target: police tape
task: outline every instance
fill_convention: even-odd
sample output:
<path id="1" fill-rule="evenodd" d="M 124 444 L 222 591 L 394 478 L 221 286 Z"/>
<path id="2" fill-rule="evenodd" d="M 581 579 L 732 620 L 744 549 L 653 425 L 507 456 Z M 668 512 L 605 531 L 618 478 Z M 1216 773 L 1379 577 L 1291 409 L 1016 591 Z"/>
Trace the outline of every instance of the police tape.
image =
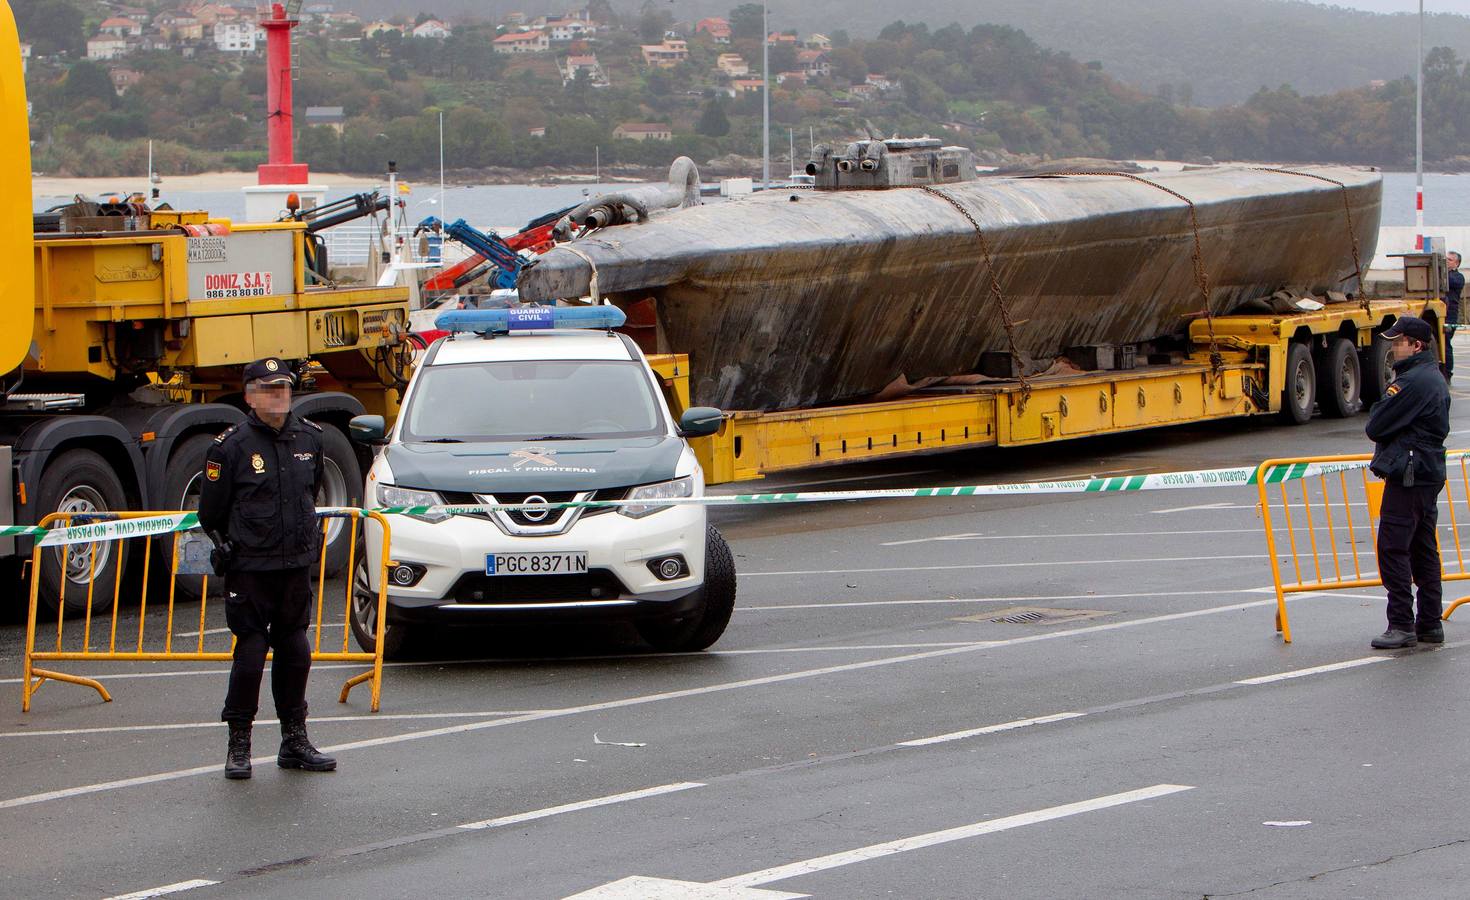
<path id="1" fill-rule="evenodd" d="M 781 492 L 685 497 L 571 501 L 528 504 L 511 503 L 377 507 L 375 513 L 417 516 L 436 514 L 448 516 L 502 511 L 690 505 L 715 506 L 1020 495 L 1133 492 L 1159 490 L 1249 486 L 1257 483 L 1256 466 L 1113 477 L 963 486 L 843 491 Z M 156 536 L 199 528 L 197 513 L 185 512 L 103 521 L 104 513 L 77 514 L 70 525 L 48 528 L 36 526 L 0 526 L 0 536 L 34 537 L 38 547 L 49 547 Z M 1367 460 L 1335 463 L 1296 463 L 1269 468 L 1264 479 L 1268 485 L 1367 467 Z M 362 516 L 365 510 L 343 507 L 318 508 L 320 514 L 336 516 Z"/>

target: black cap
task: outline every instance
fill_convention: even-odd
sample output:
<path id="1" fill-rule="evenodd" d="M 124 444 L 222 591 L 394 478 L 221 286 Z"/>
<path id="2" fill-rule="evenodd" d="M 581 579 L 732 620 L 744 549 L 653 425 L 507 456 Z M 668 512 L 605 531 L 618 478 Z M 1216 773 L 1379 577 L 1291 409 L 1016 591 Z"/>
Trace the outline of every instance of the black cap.
<path id="1" fill-rule="evenodd" d="M 290 368 L 283 360 L 273 357 L 268 357 L 252 362 L 245 366 L 243 374 L 244 383 L 273 384 L 280 383 L 293 384 L 295 380 Z"/>
<path id="2" fill-rule="evenodd" d="M 1428 322 L 1420 318 L 1411 316 L 1401 316 L 1394 323 L 1382 336 L 1391 339 L 1403 336 L 1428 344 L 1433 338 L 1433 330 Z"/>

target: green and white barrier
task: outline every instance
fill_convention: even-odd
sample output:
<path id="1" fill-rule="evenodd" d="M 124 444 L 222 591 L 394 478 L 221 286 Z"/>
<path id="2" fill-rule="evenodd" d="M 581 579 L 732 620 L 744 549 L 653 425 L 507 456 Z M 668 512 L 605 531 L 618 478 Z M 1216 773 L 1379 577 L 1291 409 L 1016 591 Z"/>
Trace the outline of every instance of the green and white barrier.
<path id="1" fill-rule="evenodd" d="M 506 510 L 609 507 L 629 505 L 690 505 L 719 506 L 1043 494 L 1110 493 L 1256 485 L 1256 467 L 1251 466 L 1116 477 L 962 486 L 842 491 L 776 492 L 646 500 L 602 500 L 540 504 L 485 504 L 375 508 L 377 513 L 422 515 L 436 510 L 454 515 Z M 36 526 L 0 526 L 0 536 L 35 537 L 37 546 L 46 547 L 153 536 L 198 528 L 197 513 L 185 512 L 123 519 L 91 522 L 48 528 Z M 1265 482 L 1274 484 L 1367 467 L 1367 461 L 1336 463 L 1303 463 L 1274 467 L 1267 471 Z M 361 515 L 361 509 L 320 507 L 319 513 L 335 515 Z"/>

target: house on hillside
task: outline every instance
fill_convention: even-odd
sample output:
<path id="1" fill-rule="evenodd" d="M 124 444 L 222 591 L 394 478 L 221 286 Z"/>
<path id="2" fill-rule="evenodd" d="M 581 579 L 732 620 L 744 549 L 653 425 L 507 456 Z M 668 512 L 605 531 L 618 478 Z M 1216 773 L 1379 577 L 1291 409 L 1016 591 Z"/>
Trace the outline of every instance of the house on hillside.
<path id="1" fill-rule="evenodd" d="M 136 37 L 142 35 L 143 27 L 141 23 L 132 19 L 121 17 L 111 17 L 103 21 L 99 26 L 99 34 L 104 34 L 122 37 L 132 36 Z"/>
<path id="2" fill-rule="evenodd" d="M 542 31 L 528 31 L 504 34 L 494 39 L 492 46 L 494 52 L 500 54 L 515 54 L 545 52 L 550 49 L 550 43 L 547 34 Z"/>
<path id="3" fill-rule="evenodd" d="M 87 59 L 92 60 L 109 60 L 119 58 L 128 52 L 128 39 L 114 35 L 108 34 L 94 37 L 87 41 Z"/>
<path id="4" fill-rule="evenodd" d="M 811 78 L 825 78 L 831 75 L 831 67 L 828 55 L 824 52 L 819 50 L 800 50 L 797 54 L 797 61 L 799 68 Z"/>
<path id="5" fill-rule="evenodd" d="M 575 19 L 563 19 L 550 22 L 546 29 L 552 42 L 564 43 L 587 38 L 595 34 L 597 28 L 592 23 Z"/>
<path id="6" fill-rule="evenodd" d="M 758 93 L 763 89 L 764 83 L 762 79 L 753 79 L 738 79 L 731 82 L 730 86 L 733 94 L 744 93 Z"/>
<path id="7" fill-rule="evenodd" d="M 578 72 L 585 71 L 589 82 L 594 87 L 609 87 L 609 81 L 594 53 L 590 55 L 569 55 L 562 66 L 563 84 L 569 84 L 576 79 Z"/>
<path id="8" fill-rule="evenodd" d="M 661 123 L 622 123 L 613 130 L 613 137 L 638 141 L 656 140 L 667 141 L 672 139 L 672 130 L 670 125 Z"/>
<path id="9" fill-rule="evenodd" d="M 450 36 L 451 30 L 448 26 L 436 19 L 430 19 L 412 28 L 410 33 L 412 37 L 431 39 L 443 39 Z"/>
<path id="10" fill-rule="evenodd" d="M 748 75 L 750 70 L 748 65 L 739 54 L 729 53 L 719 54 L 716 65 L 717 71 L 730 78 L 739 78 Z"/>
<path id="11" fill-rule="evenodd" d="M 121 67 L 116 67 L 109 70 L 109 76 L 115 91 L 118 95 L 123 95 L 143 78 L 143 73 L 132 69 Z"/>
<path id="12" fill-rule="evenodd" d="M 901 82 L 889 78 L 885 75 L 875 74 L 869 73 L 866 77 L 865 83 L 872 86 L 881 92 L 885 92 L 898 89 L 902 87 Z"/>
<path id="13" fill-rule="evenodd" d="M 848 87 L 848 92 L 851 97 L 866 102 L 877 98 L 879 94 L 878 88 L 870 84 L 855 84 Z"/>
<path id="14" fill-rule="evenodd" d="M 258 42 L 263 44 L 265 39 L 264 32 L 254 21 L 238 20 L 220 20 L 215 23 L 212 33 L 215 49 L 221 52 L 252 53 L 256 51 Z"/>
<path id="15" fill-rule="evenodd" d="M 807 73 L 803 71 L 790 71 L 778 73 L 776 77 L 776 83 L 780 85 L 801 86 L 805 86 L 808 79 Z"/>
<path id="16" fill-rule="evenodd" d="M 774 46 L 778 44 L 785 43 L 796 45 L 800 43 L 798 36 L 795 32 L 773 32 L 768 35 L 767 41 L 770 45 Z"/>
<path id="17" fill-rule="evenodd" d="M 332 128 L 336 133 L 341 134 L 344 128 L 346 119 L 343 107 L 339 106 L 324 107 L 307 106 L 304 113 L 304 122 L 308 127 L 317 126 Z"/>
<path id="18" fill-rule="evenodd" d="M 516 11 L 508 13 L 504 16 L 501 22 L 504 26 L 513 27 L 525 26 L 527 22 L 527 15 L 523 12 Z"/>
<path id="19" fill-rule="evenodd" d="M 209 30 L 215 25 L 222 21 L 233 21 L 242 18 L 242 14 L 232 7 L 213 3 L 204 3 L 196 6 L 186 7 L 185 11 L 197 19 L 204 29 Z"/>
<path id="20" fill-rule="evenodd" d="M 686 41 L 666 38 L 660 45 L 641 45 L 641 49 L 644 63 L 652 68 L 671 68 L 688 59 L 689 54 Z"/>
<path id="21" fill-rule="evenodd" d="M 392 31 L 402 33 L 403 31 L 403 26 L 394 24 L 390 22 L 379 20 L 370 23 L 363 28 L 363 38 L 370 38 L 376 35 Z"/>
<path id="22" fill-rule="evenodd" d="M 708 33 L 716 44 L 729 44 L 732 36 L 731 25 L 727 19 L 714 17 L 699 20 L 695 26 L 695 34 Z"/>
<path id="23" fill-rule="evenodd" d="M 805 48 L 826 51 L 830 51 L 832 47 L 831 39 L 826 35 L 818 33 L 813 33 L 807 37 L 803 43 Z"/>
<path id="24" fill-rule="evenodd" d="M 160 33 L 174 41 L 185 42 L 197 42 L 203 40 L 203 26 L 197 17 L 181 12 L 166 12 L 161 14 L 154 19 L 154 25 Z"/>

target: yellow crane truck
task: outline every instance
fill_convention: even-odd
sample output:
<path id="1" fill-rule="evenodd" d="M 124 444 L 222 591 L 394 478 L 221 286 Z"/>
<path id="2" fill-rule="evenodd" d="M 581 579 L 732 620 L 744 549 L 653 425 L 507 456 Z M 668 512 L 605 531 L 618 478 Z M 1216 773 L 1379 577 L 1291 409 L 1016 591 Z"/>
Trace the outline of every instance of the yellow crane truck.
<path id="1" fill-rule="evenodd" d="M 80 513 L 127 509 L 181 510 L 195 504 L 204 455 L 215 435 L 243 418 L 239 381 L 242 364 L 269 354 L 294 362 L 305 377 L 294 409 L 324 427 L 327 476 L 322 505 L 359 505 L 365 464 L 346 435 L 347 421 L 356 414 L 393 414 L 407 371 L 406 288 L 344 288 L 310 285 L 306 266 L 307 234 L 303 222 L 243 225 L 211 220 L 206 213 L 153 211 L 137 205 L 107 218 L 63 217 L 59 233 L 36 233 L 31 206 L 28 119 L 18 37 L 8 2 L 0 19 L 0 151 L 13 180 L 9 200 L 0 211 L 0 263 L 7 274 L 0 324 L 0 524 L 34 524 L 53 511 Z M 134 547 L 118 542 L 76 548 L 58 557 L 65 565 L 41 565 L 41 599 L 54 608 L 64 580 L 95 582 L 94 596 L 110 598 Z M 18 570 L 31 551 L 28 539 L 0 538 L 0 557 Z M 329 566 L 345 566 L 347 535 L 340 528 L 330 535 Z M 67 589 L 67 603 L 85 603 L 86 590 Z"/>

